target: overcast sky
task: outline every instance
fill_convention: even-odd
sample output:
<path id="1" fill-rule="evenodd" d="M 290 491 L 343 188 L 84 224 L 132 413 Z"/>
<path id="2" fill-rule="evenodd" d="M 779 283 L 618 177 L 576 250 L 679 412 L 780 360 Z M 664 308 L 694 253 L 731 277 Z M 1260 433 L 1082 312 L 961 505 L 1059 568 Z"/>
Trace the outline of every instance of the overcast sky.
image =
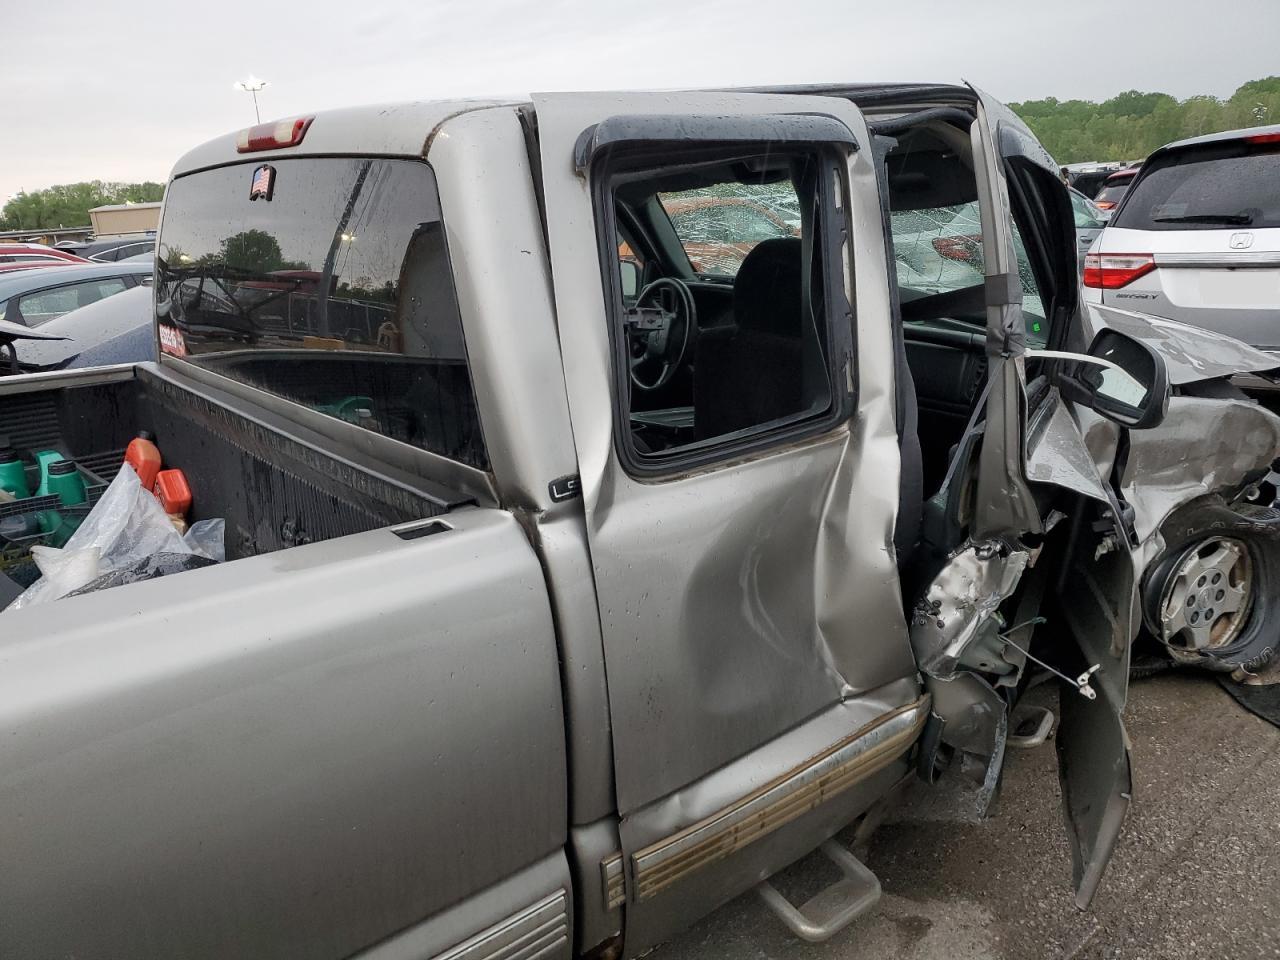
<path id="1" fill-rule="evenodd" d="M 1160 90 L 1182 98 L 1202 92 L 1226 97 L 1242 82 L 1280 72 L 1280 0 L 873 0 L 636 0 L 624 3 L 580 0 L 426 0 L 393 4 L 364 0 L 166 2 L 103 0 L 85 3 L 0 1 L 6 41 L 0 56 L 0 138 L 0 204 L 15 192 L 82 180 L 165 180 L 175 158 L 204 139 L 253 123 L 251 97 L 233 89 L 233 81 L 252 73 L 270 82 L 260 96 L 263 120 L 337 106 L 386 101 L 554 90 L 878 80 L 969 81 L 1006 101 L 1045 97 L 1103 99 L 1125 89 Z"/>

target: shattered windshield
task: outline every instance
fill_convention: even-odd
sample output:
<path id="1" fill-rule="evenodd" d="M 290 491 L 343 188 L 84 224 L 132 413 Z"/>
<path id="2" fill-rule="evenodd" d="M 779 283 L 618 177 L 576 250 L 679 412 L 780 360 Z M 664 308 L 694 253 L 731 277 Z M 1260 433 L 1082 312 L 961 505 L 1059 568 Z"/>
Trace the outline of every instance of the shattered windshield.
<path id="1" fill-rule="evenodd" d="M 156 260 L 158 336 L 162 350 L 322 412 L 475 466 L 485 462 L 434 178 L 422 162 L 371 158 L 292 158 L 230 165 L 177 178 L 168 189 Z"/>
<path id="2" fill-rule="evenodd" d="M 801 215 L 795 189 L 789 180 L 776 183 L 756 184 L 729 182 L 684 191 L 659 193 L 659 199 L 696 274 L 715 277 L 734 277 L 746 256 L 758 243 L 773 238 L 801 236 Z"/>
<path id="3" fill-rule="evenodd" d="M 900 288 L 923 294 L 936 294 L 982 284 L 984 266 L 978 202 L 932 208 L 891 211 L 891 219 L 896 269 Z"/>
<path id="4" fill-rule="evenodd" d="M 979 205 L 976 200 L 967 203 L 940 207 L 890 211 L 895 267 L 902 300 L 909 301 L 983 285 L 985 268 Z M 1034 346 L 1043 346 L 1048 339 L 1045 312 L 1038 287 L 1020 231 L 1014 223 L 1014 249 L 1023 296 L 1022 308 L 1029 342 Z M 956 318 L 981 324 L 985 322 L 985 314 Z"/>

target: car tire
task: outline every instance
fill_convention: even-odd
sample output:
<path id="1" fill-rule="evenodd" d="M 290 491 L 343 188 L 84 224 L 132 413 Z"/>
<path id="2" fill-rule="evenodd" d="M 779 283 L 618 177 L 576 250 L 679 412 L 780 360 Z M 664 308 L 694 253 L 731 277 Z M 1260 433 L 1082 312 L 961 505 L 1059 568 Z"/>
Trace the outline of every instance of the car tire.
<path id="1" fill-rule="evenodd" d="M 1144 624 L 1176 662 L 1227 672 L 1241 668 L 1254 672 L 1276 658 L 1280 619 L 1280 510 L 1254 505 L 1231 506 L 1218 497 L 1206 497 L 1179 508 L 1160 527 L 1166 547 L 1144 576 L 1142 592 Z"/>

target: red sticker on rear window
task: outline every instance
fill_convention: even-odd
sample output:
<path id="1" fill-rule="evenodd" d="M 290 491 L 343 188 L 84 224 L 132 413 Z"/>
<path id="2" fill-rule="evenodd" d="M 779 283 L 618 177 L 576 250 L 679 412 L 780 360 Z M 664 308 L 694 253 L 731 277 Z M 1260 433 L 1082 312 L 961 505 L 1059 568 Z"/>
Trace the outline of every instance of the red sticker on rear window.
<path id="1" fill-rule="evenodd" d="M 160 346 L 161 351 L 179 357 L 186 357 L 188 353 L 183 336 L 177 328 L 162 324 L 158 326 Z"/>

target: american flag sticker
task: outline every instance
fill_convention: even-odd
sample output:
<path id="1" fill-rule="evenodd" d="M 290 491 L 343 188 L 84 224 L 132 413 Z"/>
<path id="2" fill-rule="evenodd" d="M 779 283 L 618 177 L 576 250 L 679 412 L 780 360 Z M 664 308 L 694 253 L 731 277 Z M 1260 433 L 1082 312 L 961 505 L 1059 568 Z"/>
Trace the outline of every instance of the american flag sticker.
<path id="1" fill-rule="evenodd" d="M 261 198 L 268 202 L 272 199 L 274 184 L 275 169 L 268 164 L 263 164 L 254 170 L 250 191 L 249 200 L 254 201 Z"/>

